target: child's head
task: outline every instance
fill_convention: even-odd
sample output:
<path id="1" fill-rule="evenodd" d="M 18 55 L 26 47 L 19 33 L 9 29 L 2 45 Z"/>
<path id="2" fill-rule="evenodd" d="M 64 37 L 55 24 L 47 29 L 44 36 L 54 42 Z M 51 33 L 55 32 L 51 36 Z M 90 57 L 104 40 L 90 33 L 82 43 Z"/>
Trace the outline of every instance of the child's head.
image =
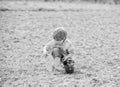
<path id="1" fill-rule="evenodd" d="M 59 27 L 54 31 L 53 35 L 53 39 L 56 41 L 61 41 L 64 40 L 62 41 L 66 40 L 67 36 L 67 32 L 65 31 L 63 27 Z"/>

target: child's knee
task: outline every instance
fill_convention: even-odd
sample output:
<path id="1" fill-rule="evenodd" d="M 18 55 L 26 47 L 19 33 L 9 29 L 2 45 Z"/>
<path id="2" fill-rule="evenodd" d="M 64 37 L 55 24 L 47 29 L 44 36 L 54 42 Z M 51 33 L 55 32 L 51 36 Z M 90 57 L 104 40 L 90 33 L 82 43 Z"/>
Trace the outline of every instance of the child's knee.
<path id="1" fill-rule="evenodd" d="M 54 52 L 58 53 L 59 52 L 59 48 L 54 48 L 53 51 Z"/>
<path id="2" fill-rule="evenodd" d="M 52 55 L 54 58 L 59 56 L 60 55 L 59 50 L 59 48 L 54 48 L 52 52 Z"/>

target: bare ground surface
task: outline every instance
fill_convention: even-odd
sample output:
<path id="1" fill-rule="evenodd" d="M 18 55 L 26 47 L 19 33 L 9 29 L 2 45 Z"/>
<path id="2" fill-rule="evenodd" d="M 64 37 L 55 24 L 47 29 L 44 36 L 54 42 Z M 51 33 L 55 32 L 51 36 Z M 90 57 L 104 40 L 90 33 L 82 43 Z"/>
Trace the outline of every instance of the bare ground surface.
<path id="1" fill-rule="evenodd" d="M 30 2 L 26 5 L 25 2 L 2 2 L 0 6 L 1 9 L 8 9 L 6 10 L 1 10 L 0 13 L 0 79 L 0 87 L 120 87 L 120 11 L 119 6 L 99 5 L 75 5 L 73 7 L 74 10 L 71 10 L 70 3 L 66 8 L 64 3 L 56 4 L 50 6 L 50 3 L 46 4 L 41 4 Z M 61 73 L 55 74 L 49 73 L 47 69 L 45 60 L 42 56 L 42 48 L 47 42 L 51 40 L 52 31 L 59 26 L 65 27 L 68 32 L 70 40 L 72 41 L 75 47 L 75 62 L 76 60 L 75 69 L 75 73 L 70 75 L 65 74 Z M 39 8 L 43 8 L 47 9 L 46 11 L 34 10 Z M 57 10 L 48 10 L 50 7 Z M 58 8 L 54 6 L 58 6 L 59 10 Z"/>

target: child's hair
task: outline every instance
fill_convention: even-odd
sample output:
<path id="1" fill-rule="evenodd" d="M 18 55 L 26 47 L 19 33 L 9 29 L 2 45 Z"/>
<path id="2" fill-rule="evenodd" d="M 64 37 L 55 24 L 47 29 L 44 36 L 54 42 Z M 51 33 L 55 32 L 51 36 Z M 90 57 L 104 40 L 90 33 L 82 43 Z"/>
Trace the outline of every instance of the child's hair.
<path id="1" fill-rule="evenodd" d="M 63 27 L 59 27 L 54 31 L 53 35 L 53 39 L 57 41 L 65 40 L 67 37 L 67 33 L 64 29 Z"/>

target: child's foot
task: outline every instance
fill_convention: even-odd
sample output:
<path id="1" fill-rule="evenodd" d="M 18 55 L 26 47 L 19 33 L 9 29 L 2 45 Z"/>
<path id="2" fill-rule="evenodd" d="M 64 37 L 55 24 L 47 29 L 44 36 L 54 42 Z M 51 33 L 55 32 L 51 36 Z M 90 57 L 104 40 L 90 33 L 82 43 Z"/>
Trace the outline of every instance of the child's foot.
<path id="1" fill-rule="evenodd" d="M 54 67 L 53 72 L 54 75 L 56 75 L 64 73 L 64 69 L 58 69 Z"/>

